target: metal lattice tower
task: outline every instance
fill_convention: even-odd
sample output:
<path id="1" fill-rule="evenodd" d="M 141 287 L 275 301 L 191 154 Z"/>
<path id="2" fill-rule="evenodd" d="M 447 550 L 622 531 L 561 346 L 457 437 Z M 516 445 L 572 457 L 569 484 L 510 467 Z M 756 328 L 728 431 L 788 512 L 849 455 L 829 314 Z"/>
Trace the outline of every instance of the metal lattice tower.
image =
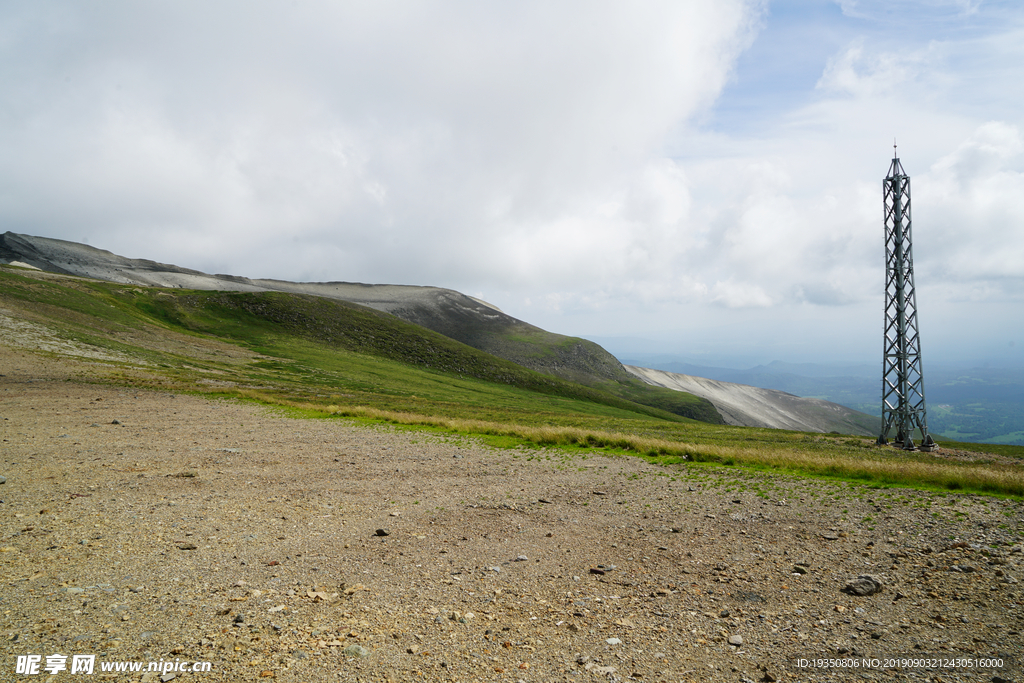
<path id="1" fill-rule="evenodd" d="M 913 267 L 911 232 L 911 204 L 910 181 L 894 151 L 894 156 L 887 177 L 883 180 L 884 218 L 886 241 L 886 281 L 882 392 L 882 424 L 877 444 L 886 445 L 892 428 L 896 429 L 895 444 L 906 450 L 914 450 L 914 432 L 919 430 L 922 450 L 931 451 L 936 445 L 928 432 Z"/>

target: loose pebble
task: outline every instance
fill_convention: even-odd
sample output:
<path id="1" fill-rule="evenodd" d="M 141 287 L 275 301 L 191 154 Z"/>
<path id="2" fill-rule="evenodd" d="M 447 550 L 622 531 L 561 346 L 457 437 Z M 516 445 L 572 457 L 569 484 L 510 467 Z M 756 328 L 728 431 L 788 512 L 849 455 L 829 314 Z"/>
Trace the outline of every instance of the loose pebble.
<path id="1" fill-rule="evenodd" d="M 1024 554 L 1015 520 L 1024 519 L 1021 501 L 884 489 L 710 468 L 665 467 L 592 449 L 583 457 L 526 446 L 498 449 L 450 434 L 361 425 L 344 419 L 294 420 L 248 404 L 89 384 L 9 383 L 16 400 L 5 400 L 4 474 L 18 494 L 5 493 L 0 524 L 4 647 L 13 653 L 97 653 L 105 660 L 211 661 L 215 680 L 509 680 L 679 680 L 788 681 L 787 663 L 800 656 L 965 651 L 1023 656 Z M 1016 680 L 1009 671 L 992 671 L 990 679 Z M 204 675 L 169 672 L 179 680 L 200 680 Z M 104 429 L 114 413 L 125 429 Z M 134 678 L 163 683 L 164 673 Z"/>

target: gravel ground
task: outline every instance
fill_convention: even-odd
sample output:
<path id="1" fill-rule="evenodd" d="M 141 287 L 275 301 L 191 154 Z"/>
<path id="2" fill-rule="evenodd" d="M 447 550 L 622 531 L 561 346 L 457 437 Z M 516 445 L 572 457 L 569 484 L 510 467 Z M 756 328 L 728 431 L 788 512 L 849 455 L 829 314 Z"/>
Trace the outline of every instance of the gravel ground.
<path id="1" fill-rule="evenodd" d="M 701 467 L 664 469 L 627 457 L 569 456 L 557 451 L 490 448 L 471 440 L 334 419 L 297 421 L 253 405 L 66 381 L 77 369 L 0 350 L 0 681 L 78 680 L 68 672 L 18 675 L 17 657 L 41 655 L 96 655 L 95 679 L 126 681 L 825 681 L 866 680 L 979 681 L 1022 680 L 1018 662 L 1024 652 L 1021 536 L 1024 512 L 1020 503 L 973 496 L 882 490 Z M 210 662 L 207 673 L 102 673 L 102 662 Z M 932 656 L 946 664 L 940 670 L 912 664 L 887 671 L 865 666 L 864 660 Z M 841 590 L 859 574 L 879 580 L 881 591 L 860 597 Z M 794 659 L 833 658 L 862 666 L 813 670 L 795 666 Z M 979 658 L 1002 656 L 1004 667 L 979 670 Z"/>

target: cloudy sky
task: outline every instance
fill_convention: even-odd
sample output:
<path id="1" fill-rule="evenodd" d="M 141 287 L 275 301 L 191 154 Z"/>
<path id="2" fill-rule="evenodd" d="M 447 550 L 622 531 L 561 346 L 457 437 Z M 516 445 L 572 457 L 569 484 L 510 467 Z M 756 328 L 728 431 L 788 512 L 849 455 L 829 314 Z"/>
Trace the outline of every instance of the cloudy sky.
<path id="1" fill-rule="evenodd" d="M 596 338 L 620 355 L 653 350 L 701 361 L 880 360 L 884 269 L 881 186 L 897 139 L 899 155 L 912 180 L 914 253 L 925 358 L 1024 360 L 1024 10 L 1017 0 L 759 0 L 341 2 L 312 0 L 39 2 L 11 0 L 0 7 L 0 229 L 83 242 L 118 253 L 214 272 L 309 281 L 333 280 L 444 286 L 484 298 L 507 312 L 552 331 Z"/>

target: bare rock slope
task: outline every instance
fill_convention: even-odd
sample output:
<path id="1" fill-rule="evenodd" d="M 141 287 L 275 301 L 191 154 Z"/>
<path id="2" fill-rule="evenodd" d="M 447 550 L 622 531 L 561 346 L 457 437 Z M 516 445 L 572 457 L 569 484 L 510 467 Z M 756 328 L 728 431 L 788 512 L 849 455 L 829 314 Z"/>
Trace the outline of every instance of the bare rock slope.
<path id="1" fill-rule="evenodd" d="M 819 432 L 838 431 L 845 433 L 872 435 L 878 426 L 877 418 L 821 399 L 803 398 L 784 392 L 652 369 L 626 365 L 626 370 L 649 384 L 686 392 L 710 400 L 728 424 L 735 425 Z"/>

